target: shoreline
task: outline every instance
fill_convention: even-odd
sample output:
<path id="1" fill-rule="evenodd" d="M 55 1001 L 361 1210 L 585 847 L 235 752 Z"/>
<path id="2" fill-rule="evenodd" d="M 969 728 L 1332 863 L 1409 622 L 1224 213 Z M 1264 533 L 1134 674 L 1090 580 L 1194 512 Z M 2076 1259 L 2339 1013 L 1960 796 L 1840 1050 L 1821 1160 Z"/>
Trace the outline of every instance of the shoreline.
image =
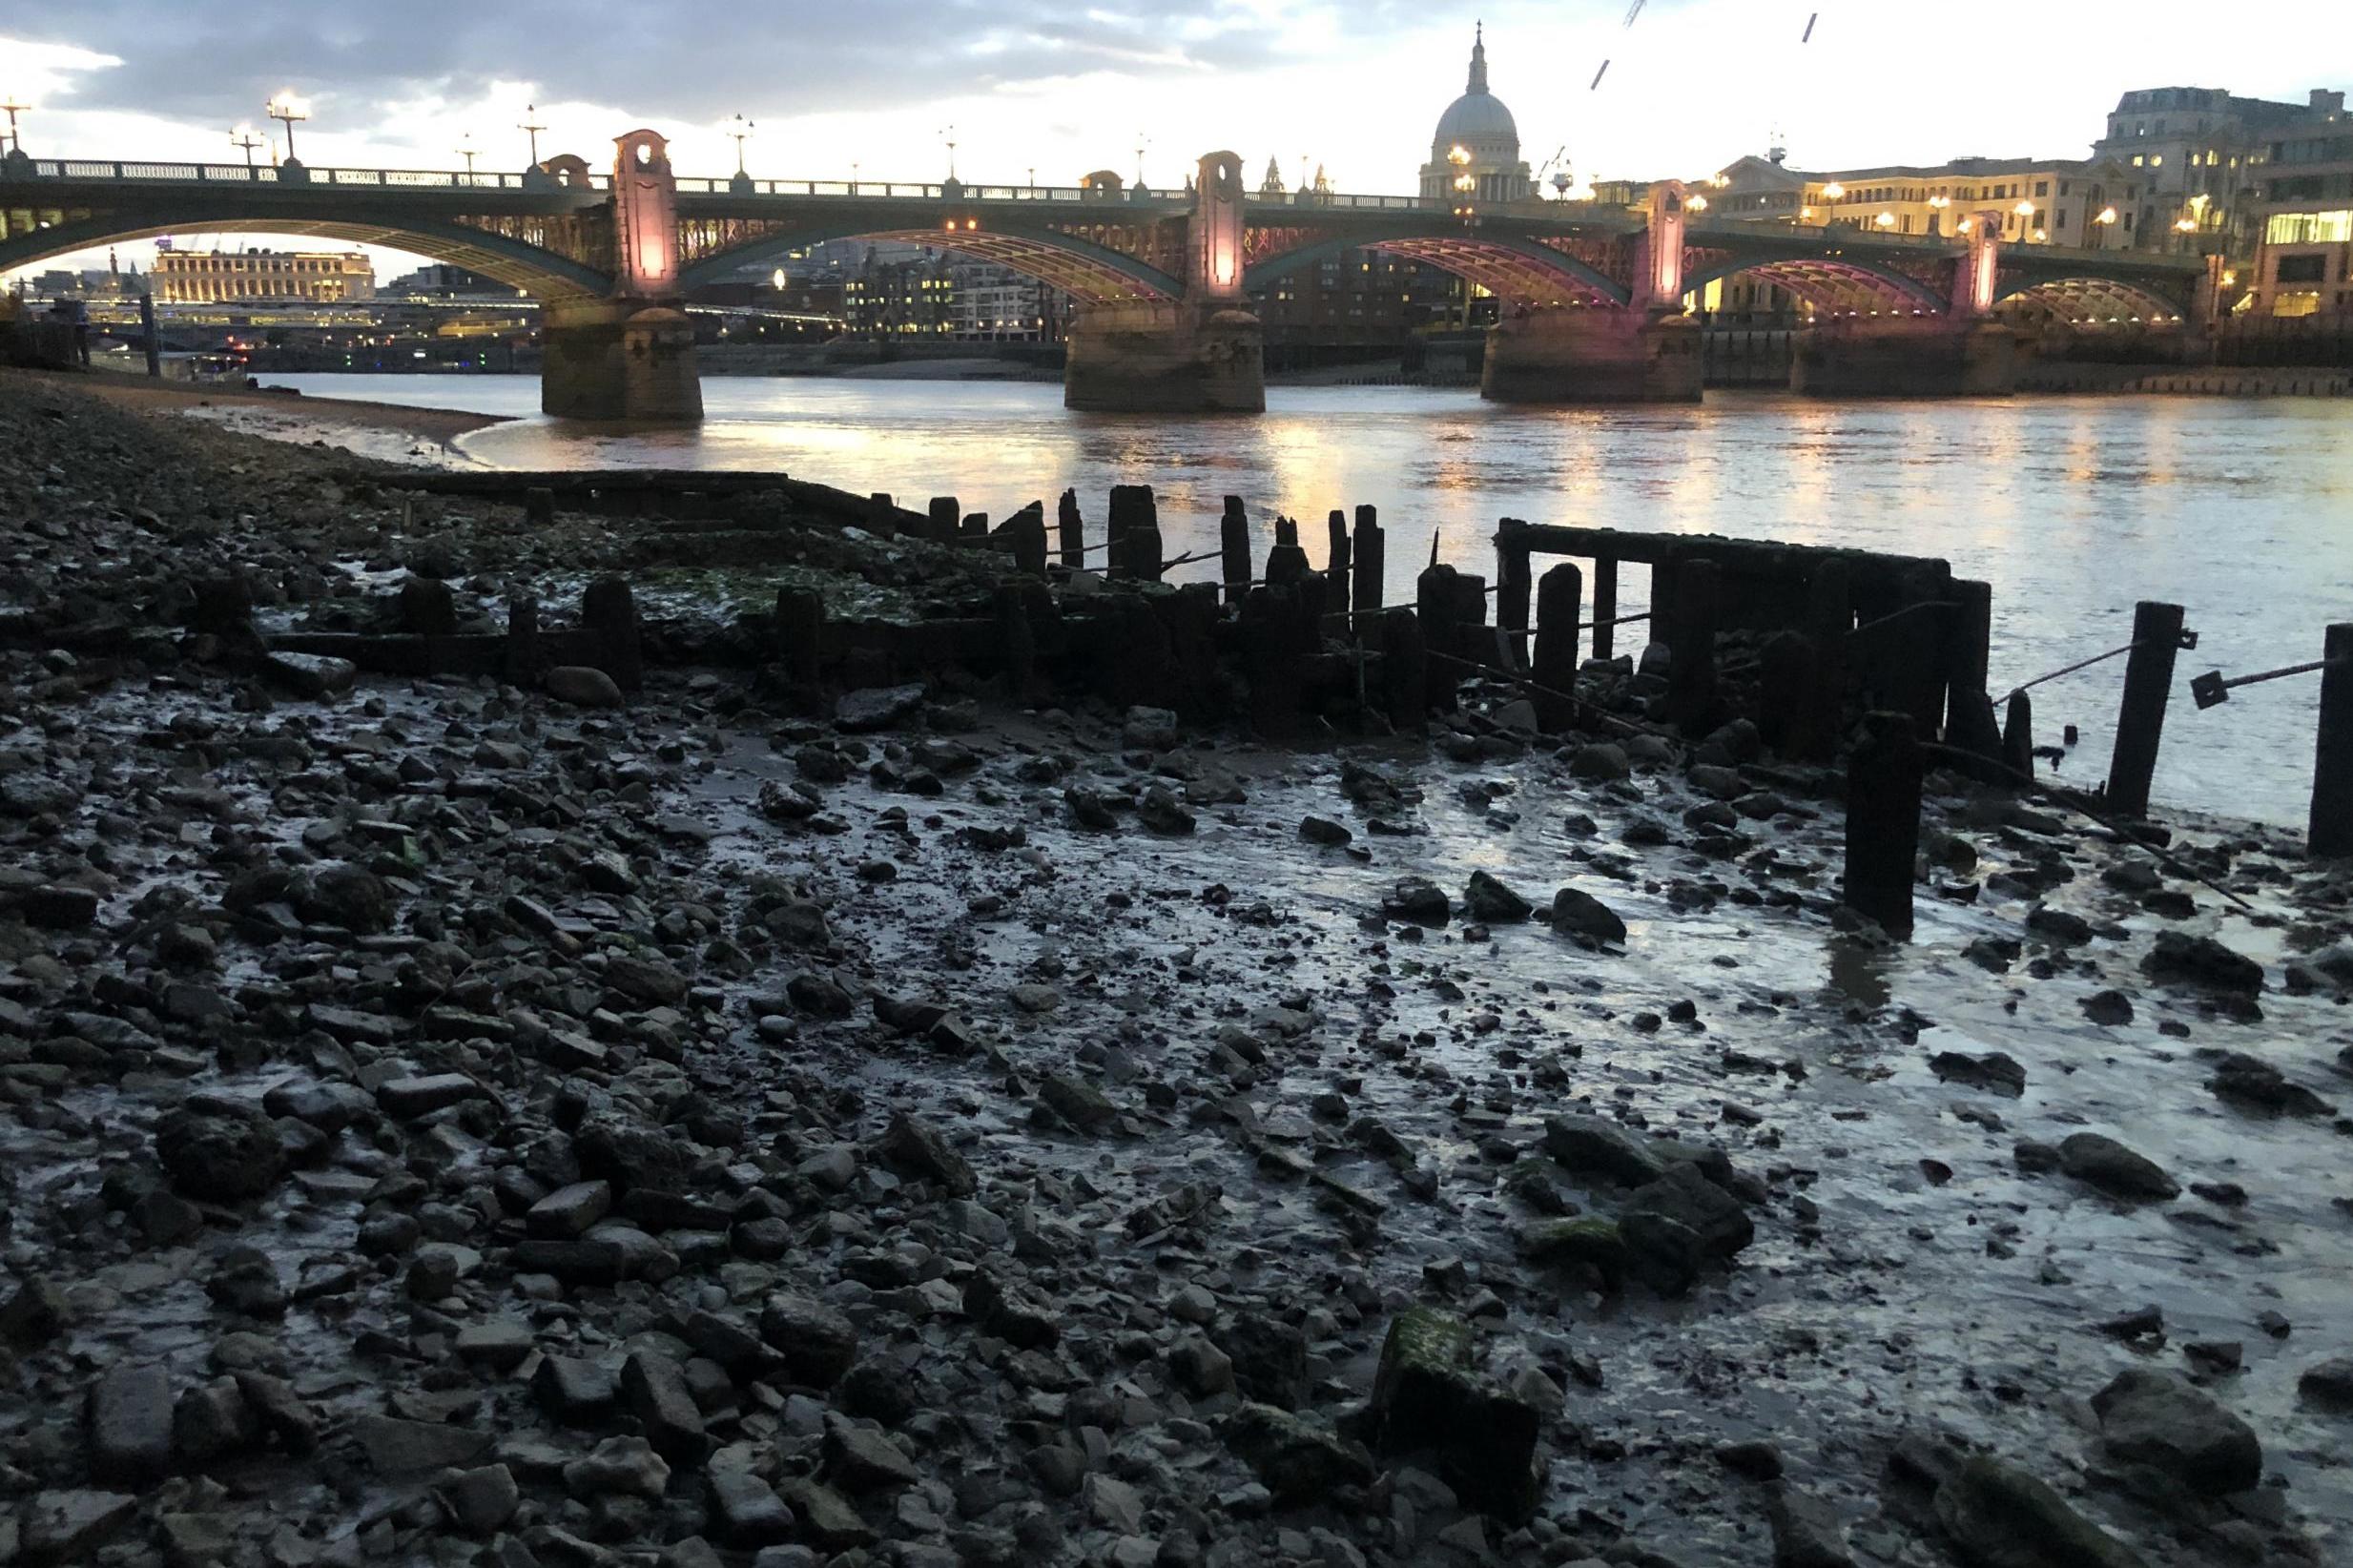
<path id="1" fill-rule="evenodd" d="M 461 437 L 511 421 L 506 418 L 456 409 L 203 385 L 102 372 L 76 373 L 0 369 L 0 385 L 46 386 L 86 392 L 128 412 L 198 417 L 231 429 L 285 444 L 344 445 L 362 456 L 392 462 L 414 461 L 415 455 L 387 438 L 402 438 L 411 444 L 430 444 L 430 457 L 456 465 L 474 462 L 454 444 Z"/>

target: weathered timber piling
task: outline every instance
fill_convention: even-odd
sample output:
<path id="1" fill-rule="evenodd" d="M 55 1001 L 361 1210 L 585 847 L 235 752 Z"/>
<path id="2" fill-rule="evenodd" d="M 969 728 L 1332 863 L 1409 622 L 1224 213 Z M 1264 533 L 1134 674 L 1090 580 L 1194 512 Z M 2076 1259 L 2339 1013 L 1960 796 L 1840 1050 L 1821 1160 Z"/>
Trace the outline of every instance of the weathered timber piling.
<path id="1" fill-rule="evenodd" d="M 551 486 L 535 485 L 524 490 L 525 518 L 527 525 L 538 526 L 552 525 L 556 515 L 556 498 Z"/>
<path id="2" fill-rule="evenodd" d="M 451 636 L 458 631 L 458 618 L 454 593 L 445 582 L 410 573 L 399 588 L 399 608 L 402 629 L 411 634 L 422 636 Z"/>
<path id="3" fill-rule="evenodd" d="M 1119 485 L 1111 486 L 1108 499 L 1106 530 L 1109 555 L 1115 560 L 1125 560 L 1124 546 L 1129 530 L 1140 526 L 1148 526 L 1157 528 L 1157 508 L 1155 495 L 1149 485 Z"/>
<path id="4" fill-rule="evenodd" d="M 1948 740 L 1956 745 L 1965 744 L 1955 737 L 1965 729 L 1975 730 L 1980 710 L 1990 722 L 1992 712 L 1989 691 L 1992 590 L 1989 583 L 1956 578 L 1950 586 L 1951 609 L 1945 615 L 1946 730 Z"/>
<path id="5" fill-rule="evenodd" d="M 1304 580 L 1311 570 L 1306 552 L 1298 541 L 1298 526 L 1295 520 L 1278 516 L 1275 526 L 1275 544 L 1269 550 L 1265 574 L 1266 582 L 1270 586 L 1293 586 Z"/>
<path id="6" fill-rule="evenodd" d="M 1013 557 L 1018 570 L 1042 577 L 1046 573 L 1048 552 L 1042 501 L 1033 501 L 1000 526 L 997 537 Z"/>
<path id="7" fill-rule="evenodd" d="M 1523 538 L 1527 526 L 1521 519 L 1500 519 L 1495 542 L 1497 563 L 1496 605 L 1500 651 L 1507 669 L 1527 669 L 1530 653 L 1527 643 L 1532 585 L 1531 550 Z"/>
<path id="8" fill-rule="evenodd" d="M 1592 658 L 1605 662 L 1614 656 L 1615 623 L 1618 612 L 1618 561 L 1610 556 L 1594 559 L 1593 579 L 1593 623 Z"/>
<path id="9" fill-rule="evenodd" d="M 1269 739 L 1288 739 L 1296 733 L 1299 726 L 1300 694 L 1296 643 L 1297 600 L 1292 588 L 1263 587 L 1251 589 L 1238 609 L 1245 675 L 1249 694 L 1249 712 L 1252 729 Z"/>
<path id="10" fill-rule="evenodd" d="M 1430 662 L 1421 623 L 1415 612 L 1401 608 L 1387 610 L 1378 618 L 1382 661 L 1382 706 L 1393 729 L 1400 732 L 1418 732 L 1428 710 Z"/>
<path id="11" fill-rule="evenodd" d="M 1036 678 L 1036 640 L 1022 585 L 1002 582 L 993 590 L 992 614 L 1001 664 L 1001 671 L 1003 695 L 1011 702 L 1024 700 Z M 1042 519 L 1041 506 L 1040 547 L 1042 552 Z"/>
<path id="12" fill-rule="evenodd" d="M 1416 578 L 1415 612 L 1425 651 L 1434 656 L 1426 659 L 1425 706 L 1429 712 L 1452 712 L 1461 673 L 1455 660 L 1461 658 L 1463 638 L 1457 626 L 1459 575 L 1452 566 L 1435 565 L 1426 567 Z"/>
<path id="13" fill-rule="evenodd" d="M 898 511 L 893 495 L 888 492 L 871 492 L 868 498 L 865 520 L 867 529 L 882 538 L 895 538 L 898 532 Z"/>
<path id="14" fill-rule="evenodd" d="M 1239 606 L 1249 592 L 1253 574 L 1249 522 L 1240 497 L 1227 496 L 1220 522 L 1221 571 L 1226 604 Z"/>
<path id="15" fill-rule="evenodd" d="M 928 525 L 925 537 L 935 543 L 950 543 L 956 538 L 962 514 L 960 500 L 952 495 L 930 498 L 927 509 Z"/>
<path id="16" fill-rule="evenodd" d="M 546 667 L 540 640 L 538 605 L 536 599 L 524 594 L 509 602 L 504 676 L 509 685 L 527 689 L 537 684 Z"/>
<path id="17" fill-rule="evenodd" d="M 1865 716 L 1858 741 L 1848 759 L 1845 874 L 1841 901 L 1897 938 L 1908 938 L 1913 930 L 1913 889 L 1922 794 L 1923 757 L 1909 714 L 1877 710 Z"/>
<path id="18" fill-rule="evenodd" d="M 2307 854 L 2319 859 L 2353 856 L 2353 622 L 2330 625 L 2325 632 L 2314 778 L 2307 836 Z"/>
<path id="19" fill-rule="evenodd" d="M 1667 701 L 1668 715 L 1686 736 L 1697 738 L 1714 727 L 1717 700 L 1715 645 L 1721 583 L 1718 568 L 1711 561 L 1694 559 L 1680 562 L 1675 572 L 1674 615 L 1667 637 L 1670 654 Z"/>
<path id="20" fill-rule="evenodd" d="M 1065 488 L 1059 499 L 1057 513 L 1059 552 L 1061 564 L 1068 569 L 1077 570 L 1084 567 L 1084 562 L 1083 520 L 1075 488 Z"/>
<path id="21" fill-rule="evenodd" d="M 2180 605 L 2145 601 L 2136 604 L 2132 650 L 2128 655 L 2124 688 L 2106 791 L 2106 802 L 2118 814 L 2133 816 L 2145 815 L 2158 753 L 2167 701 L 2182 633 L 2184 613 Z"/>
<path id="22" fill-rule="evenodd" d="M 2022 690 L 2012 691 L 2007 701 L 2001 738 L 2000 758 L 2006 769 L 2031 778 L 2033 771 L 2033 710 L 2031 693 Z"/>
<path id="23" fill-rule="evenodd" d="M 825 609 L 822 596 L 814 588 L 779 588 L 775 610 L 779 656 L 789 681 L 797 686 L 814 686 L 818 683 L 823 649 Z"/>
<path id="24" fill-rule="evenodd" d="M 583 593 L 582 625 L 597 635 L 600 657 L 597 662 L 624 691 L 634 692 L 643 687 L 643 667 L 639 627 L 632 590 L 626 579 L 608 577 L 591 582 Z"/>
<path id="25" fill-rule="evenodd" d="M 1811 639 L 1801 632 L 1784 630 L 1769 637 L 1760 650 L 1756 720 L 1764 744 L 1782 757 L 1804 757 L 1814 692 L 1817 657 Z"/>
<path id="26" fill-rule="evenodd" d="M 1384 607 L 1385 533 L 1377 520 L 1377 508 L 1368 504 L 1355 506 L 1352 589 L 1351 597 L 1355 612 L 1368 613 Z"/>
<path id="27" fill-rule="evenodd" d="M 1325 574 L 1331 586 L 1326 596 L 1332 612 L 1344 615 L 1351 611 L 1351 542 L 1346 515 L 1341 509 L 1333 508 L 1328 516 L 1328 561 Z"/>
<path id="28" fill-rule="evenodd" d="M 990 519 L 986 512 L 975 512 L 965 515 L 961 521 L 960 538 L 966 542 L 979 542 L 987 540 L 990 530 Z"/>
<path id="29" fill-rule="evenodd" d="M 1791 742 L 1791 755 L 1805 760 L 1825 761 L 1834 756 L 1844 723 L 1848 675 L 1847 646 L 1853 623 L 1849 577 L 1845 562 L 1831 557 L 1817 562 L 1807 581 L 1804 629 L 1814 663 L 1806 698 L 1800 711 L 1798 731 Z"/>
<path id="30" fill-rule="evenodd" d="M 1155 522 L 1131 522 L 1114 553 L 1122 556 L 1120 575 L 1135 580 L 1157 582 L 1162 579 L 1165 568 L 1162 535 Z"/>
<path id="31" fill-rule="evenodd" d="M 1561 693 L 1574 692 L 1579 666 L 1579 624 L 1582 596 L 1582 572 L 1576 565 L 1565 563 L 1549 567 L 1538 584 L 1536 595 L 1536 630 L 1531 657 L 1531 676 L 1542 689 L 1534 694 L 1539 728 L 1550 732 L 1563 729 L 1575 721 L 1576 705 Z"/>

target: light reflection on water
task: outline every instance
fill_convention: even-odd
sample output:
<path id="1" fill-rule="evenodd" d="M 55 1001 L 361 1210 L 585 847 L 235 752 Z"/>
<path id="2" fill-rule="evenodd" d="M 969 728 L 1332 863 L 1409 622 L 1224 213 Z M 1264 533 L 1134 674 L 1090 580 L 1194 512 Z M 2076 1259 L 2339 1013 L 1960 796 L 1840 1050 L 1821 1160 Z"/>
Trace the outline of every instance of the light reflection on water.
<path id="1" fill-rule="evenodd" d="M 2340 401 L 2139 398 L 1817 404 L 1767 394 L 1713 392 L 1702 408 L 1510 411 L 1486 406 L 1470 391 L 1407 388 L 1271 388 L 1263 418 L 1073 415 L 1053 383 L 714 378 L 704 382 L 709 422 L 697 430 L 599 433 L 539 419 L 534 377 L 283 377 L 308 393 L 516 416 L 461 443 L 478 460 L 509 467 L 652 466 L 777 469 L 859 492 L 885 490 L 915 507 L 939 493 L 996 518 L 1074 485 L 1094 529 L 1113 483 L 1153 485 L 1169 556 L 1214 549 L 1223 496 L 1242 495 L 1266 547 L 1276 510 L 1300 517 L 1311 558 L 1322 562 L 1327 510 L 1376 504 L 1388 533 L 1388 602 L 1404 601 L 1436 534 L 1442 558 L 1491 572 L 1487 541 L 1496 518 L 1767 538 L 1943 556 L 1994 587 L 1993 683 L 2001 688 L 2127 641 L 2136 599 L 2179 600 L 2202 646 L 2182 657 L 2156 788 L 2161 801 L 2290 823 L 2304 819 L 2318 689 L 2308 677 L 2249 690 L 2221 710 L 2199 714 L 2188 701 L 2187 677 L 2210 667 L 2239 673 L 2317 657 L 2325 623 L 2353 616 L 2353 405 Z M 2111 663 L 2036 691 L 2039 739 L 2078 723 L 2084 737 L 2059 776 L 2086 786 L 2102 778 L 2122 667 Z M 1645 588 L 1638 569 L 1621 590 L 1621 612 L 1641 609 Z M 1214 575 L 1208 561 L 1177 575 Z"/>

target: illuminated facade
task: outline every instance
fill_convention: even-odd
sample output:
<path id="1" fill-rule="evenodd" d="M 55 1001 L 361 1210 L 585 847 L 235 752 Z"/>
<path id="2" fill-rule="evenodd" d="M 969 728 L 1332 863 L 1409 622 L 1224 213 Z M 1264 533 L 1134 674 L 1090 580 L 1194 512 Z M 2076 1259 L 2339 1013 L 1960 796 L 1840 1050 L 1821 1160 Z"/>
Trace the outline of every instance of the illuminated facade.
<path id="1" fill-rule="evenodd" d="M 1420 170 L 1419 190 L 1424 200 L 1466 200 L 1486 205 L 1530 200 L 1537 191 L 1527 164 L 1521 160 L 1519 137 L 1514 116 L 1506 105 L 1490 92 L 1482 29 L 1475 37 L 1466 91 L 1446 109 L 1435 128 L 1430 162 Z"/>
<path id="2" fill-rule="evenodd" d="M 2320 108 L 2328 95 L 2315 93 L 2309 105 L 2240 97 L 2218 89 L 2172 87 L 2129 91 L 2119 98 L 2095 152 L 2126 167 L 2136 188 L 2130 239 L 2134 249 L 2251 256 L 2261 230 L 2260 194 L 2275 139 Z"/>
<path id="3" fill-rule="evenodd" d="M 1880 234 L 1957 237 L 1975 226 L 1971 215 L 1989 210 L 2001 214 L 2003 242 L 2121 249 L 2130 244 L 2140 190 L 2127 168 L 2112 160 L 1961 158 L 1938 166 L 1889 166 L 1829 172 L 1803 172 L 1765 158 L 1739 158 L 1694 190 L 1708 217 L 1812 226 L 1858 228 Z"/>
<path id="4" fill-rule="evenodd" d="M 194 252 L 159 247 L 152 275 L 155 297 L 164 303 L 214 303 L 255 300 L 295 300 L 324 303 L 370 300 L 377 296 L 372 263 L 363 253 L 296 253 L 258 250 L 236 252 Z"/>
<path id="5" fill-rule="evenodd" d="M 2343 92 L 2316 93 L 2305 114 L 2279 129 L 2265 148 L 2257 188 L 2249 194 L 2260 221 L 2260 241 L 2253 265 L 2251 310 L 2267 316 L 2353 315 L 2353 121 L 2345 113 Z"/>

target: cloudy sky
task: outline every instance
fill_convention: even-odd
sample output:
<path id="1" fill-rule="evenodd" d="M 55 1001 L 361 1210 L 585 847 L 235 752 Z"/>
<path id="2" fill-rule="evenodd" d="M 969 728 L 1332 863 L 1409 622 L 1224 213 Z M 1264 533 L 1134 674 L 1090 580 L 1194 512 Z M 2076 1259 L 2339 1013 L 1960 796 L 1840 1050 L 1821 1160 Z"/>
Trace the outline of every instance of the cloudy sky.
<path id="1" fill-rule="evenodd" d="M 1892 0 L 1647 0 L 1629 25 L 1626 0 L 1480 0 L 1456 8 L 1382 0 L 440 0 L 330 8 L 310 0 L 74 0 L 0 12 L 0 93 L 30 104 L 23 142 L 33 155 L 236 161 L 231 127 L 260 126 L 265 99 L 290 87 L 311 102 L 299 151 L 311 165 L 456 169 L 470 143 L 485 168 L 521 168 L 526 103 L 548 128 L 541 147 L 607 161 L 613 134 L 644 123 L 668 134 L 682 174 L 733 170 L 732 116 L 752 119 L 751 170 L 765 176 L 934 179 L 945 172 L 948 127 L 967 180 L 1068 182 L 1093 168 L 1144 169 L 1153 183 L 1175 182 L 1200 153 L 1230 146 L 1257 176 L 1271 155 L 1294 181 L 1304 156 L 1348 192 L 1410 192 L 1438 113 L 1460 89 L 1474 18 L 1486 20 L 1494 90 L 1514 109 L 1532 165 L 1563 147 L 1578 177 L 1703 175 L 1781 134 L 1797 164 L 1821 168 L 1984 155 L 2083 155 L 2118 93 L 2133 86 L 2198 85 L 2301 102 L 2313 86 L 2353 87 L 2353 8 L 2332 0 L 2297 4 L 2293 49 L 2277 28 L 2239 26 L 2185 0 L 1981 0 L 1968 9 Z"/>

